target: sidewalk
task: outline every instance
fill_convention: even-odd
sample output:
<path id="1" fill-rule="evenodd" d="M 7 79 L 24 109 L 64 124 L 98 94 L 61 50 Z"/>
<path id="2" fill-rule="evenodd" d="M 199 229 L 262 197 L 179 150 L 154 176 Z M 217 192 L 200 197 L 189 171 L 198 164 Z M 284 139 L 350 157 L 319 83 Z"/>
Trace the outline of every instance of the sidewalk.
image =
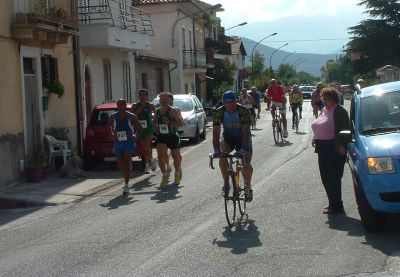
<path id="1" fill-rule="evenodd" d="M 85 198 L 111 187 L 120 184 L 122 189 L 123 179 L 121 173 L 114 169 L 89 171 L 90 176 L 85 178 L 68 178 L 60 177 L 57 171 L 39 182 L 29 182 L 25 181 L 8 186 L 0 189 L 0 210 L 15 208 L 22 208 L 36 206 L 52 206 L 61 204 L 74 203 L 78 202 Z M 154 174 L 143 174 L 141 171 L 133 170 L 130 184 L 138 182 L 154 176 Z"/>

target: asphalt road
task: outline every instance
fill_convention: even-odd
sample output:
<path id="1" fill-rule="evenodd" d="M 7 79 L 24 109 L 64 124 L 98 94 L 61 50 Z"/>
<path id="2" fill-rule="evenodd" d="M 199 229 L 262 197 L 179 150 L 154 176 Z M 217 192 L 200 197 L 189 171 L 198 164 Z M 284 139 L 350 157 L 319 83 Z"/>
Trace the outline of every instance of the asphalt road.
<path id="1" fill-rule="evenodd" d="M 290 132 L 287 142 L 278 146 L 273 142 L 270 115 L 264 111 L 253 134 L 254 155 L 253 162 L 254 172 L 253 179 L 254 199 L 248 210 L 249 214 L 239 225 L 231 229 L 226 228 L 223 200 L 220 194 L 222 185 L 219 171 L 208 168 L 208 153 L 212 152 L 210 131 L 206 140 L 197 145 L 186 145 L 183 149 L 183 180 L 178 190 L 171 185 L 163 191 L 157 189 L 161 178 L 159 173 L 148 180 L 132 185 L 129 197 L 123 197 L 119 185 L 79 203 L 52 207 L 5 211 L 0 213 L 0 276 L 338 276 L 370 273 L 385 274 L 388 255 L 400 248 L 400 229 L 395 219 L 387 231 L 377 234 L 367 234 L 361 225 L 354 198 L 350 173 L 347 166 L 343 180 L 343 195 L 346 214 L 327 216 L 322 214 L 322 209 L 328 204 L 318 173 L 316 157 L 310 144 L 311 134 L 309 127 L 312 117 L 311 107 L 306 101 L 299 133 Z"/>

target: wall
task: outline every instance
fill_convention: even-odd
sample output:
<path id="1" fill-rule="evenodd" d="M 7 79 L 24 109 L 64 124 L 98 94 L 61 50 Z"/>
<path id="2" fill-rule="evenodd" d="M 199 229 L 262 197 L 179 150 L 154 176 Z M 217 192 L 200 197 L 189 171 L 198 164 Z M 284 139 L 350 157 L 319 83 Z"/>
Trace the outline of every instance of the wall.
<path id="1" fill-rule="evenodd" d="M 142 73 L 146 73 L 148 77 L 148 87 L 147 89 L 149 93 L 149 101 L 150 101 L 156 97 L 158 93 L 156 90 L 156 80 L 155 69 L 158 68 L 162 68 L 163 70 L 164 82 L 164 91 L 171 91 L 169 87 L 168 70 L 168 65 L 164 63 L 160 63 L 147 61 L 137 61 L 136 64 L 136 83 L 138 87 L 136 93 L 138 96 L 138 89 L 142 88 L 143 86 L 141 79 L 141 75 Z"/>
<path id="2" fill-rule="evenodd" d="M 19 160 L 24 159 L 23 121 L 21 86 L 20 67 L 18 51 L 18 43 L 10 37 L 10 26 L 12 10 L 12 0 L 0 1 L 0 63 L 3 67 L 0 76 L 0 109 L 3 116 L 0 117 L 0 187 L 11 183 L 22 176 L 19 167 Z M 6 65 L 7 70 L 4 70 Z"/>

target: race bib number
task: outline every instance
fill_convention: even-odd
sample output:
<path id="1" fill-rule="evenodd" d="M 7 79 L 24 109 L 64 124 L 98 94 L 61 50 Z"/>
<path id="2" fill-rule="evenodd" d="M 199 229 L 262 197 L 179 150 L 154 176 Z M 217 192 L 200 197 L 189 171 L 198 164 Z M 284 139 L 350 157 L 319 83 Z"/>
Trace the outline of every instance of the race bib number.
<path id="1" fill-rule="evenodd" d="M 117 137 L 118 141 L 127 141 L 127 136 L 126 131 L 120 131 L 118 132 L 117 133 Z"/>
<path id="2" fill-rule="evenodd" d="M 146 129 L 147 127 L 147 121 L 145 120 L 139 120 L 140 124 L 141 124 L 142 128 Z"/>
<path id="3" fill-rule="evenodd" d="M 166 124 L 159 124 L 159 133 L 162 134 L 169 134 L 169 132 L 168 125 Z"/>

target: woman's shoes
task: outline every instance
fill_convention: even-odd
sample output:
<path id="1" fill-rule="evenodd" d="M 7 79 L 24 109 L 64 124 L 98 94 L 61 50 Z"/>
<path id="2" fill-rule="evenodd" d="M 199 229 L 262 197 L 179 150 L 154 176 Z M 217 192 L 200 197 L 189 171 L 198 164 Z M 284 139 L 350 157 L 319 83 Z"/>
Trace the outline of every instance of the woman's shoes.
<path id="1" fill-rule="evenodd" d="M 322 213 L 325 214 L 335 214 L 344 213 L 344 209 L 342 208 L 334 208 L 327 206 L 329 207 L 324 208 Z"/>

